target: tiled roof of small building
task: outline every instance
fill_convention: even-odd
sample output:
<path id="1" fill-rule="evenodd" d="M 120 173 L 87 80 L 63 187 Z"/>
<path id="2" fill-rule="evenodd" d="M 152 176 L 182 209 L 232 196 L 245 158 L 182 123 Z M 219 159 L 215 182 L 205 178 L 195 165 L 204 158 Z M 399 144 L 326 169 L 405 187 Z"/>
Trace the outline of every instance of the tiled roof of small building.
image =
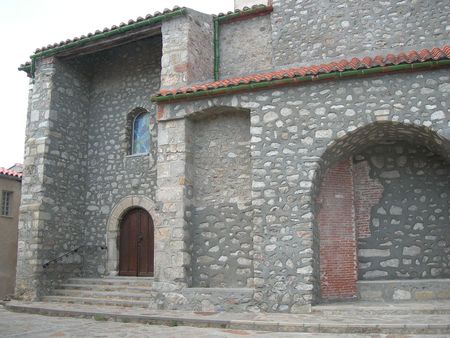
<path id="1" fill-rule="evenodd" d="M 22 178 L 22 173 L 17 172 L 13 170 L 8 169 L 1 167 L 0 168 L 0 177 L 1 175 L 8 176 L 18 178 Z"/>
<path id="2" fill-rule="evenodd" d="M 322 64 L 293 68 L 265 73 L 255 74 L 239 77 L 230 78 L 207 83 L 166 90 L 161 90 L 152 100 L 159 101 L 165 100 L 163 98 L 169 99 L 188 94 L 205 92 L 205 95 L 214 90 L 231 88 L 244 85 L 248 85 L 271 82 L 278 80 L 308 78 L 311 80 L 318 79 L 321 74 L 337 74 L 336 77 L 351 71 L 374 69 L 378 68 L 379 72 L 383 72 L 384 67 L 408 64 L 412 66 L 417 65 L 416 68 L 420 68 L 420 64 L 429 61 L 450 60 L 450 45 L 446 45 L 441 48 L 425 49 L 396 54 L 389 54 L 385 56 L 378 55 L 374 57 L 355 58 Z M 386 68 L 386 72 L 393 71 Z M 361 75 L 367 75 L 371 72 L 368 72 Z"/>

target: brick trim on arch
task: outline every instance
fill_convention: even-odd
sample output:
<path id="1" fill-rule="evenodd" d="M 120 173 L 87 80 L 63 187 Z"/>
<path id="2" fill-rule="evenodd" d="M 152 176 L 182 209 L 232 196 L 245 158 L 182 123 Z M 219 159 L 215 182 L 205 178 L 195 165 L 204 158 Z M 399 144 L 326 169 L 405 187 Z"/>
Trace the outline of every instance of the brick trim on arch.
<path id="1" fill-rule="evenodd" d="M 119 227 L 121 219 L 126 213 L 128 211 L 133 208 L 141 208 L 147 211 L 151 216 L 153 220 L 155 228 L 161 223 L 161 219 L 157 211 L 156 204 L 153 200 L 145 196 L 135 195 L 131 195 L 120 200 L 113 208 L 107 222 L 107 241 L 108 245 L 107 268 L 107 273 L 113 276 L 118 275 L 119 257 L 119 253 L 117 245 L 117 241 L 119 234 Z"/>

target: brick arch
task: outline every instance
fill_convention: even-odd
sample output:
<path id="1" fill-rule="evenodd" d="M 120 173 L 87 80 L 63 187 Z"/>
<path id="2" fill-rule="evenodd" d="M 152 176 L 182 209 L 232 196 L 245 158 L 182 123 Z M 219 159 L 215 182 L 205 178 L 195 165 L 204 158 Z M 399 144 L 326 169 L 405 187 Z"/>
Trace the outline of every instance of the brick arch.
<path id="1" fill-rule="evenodd" d="M 155 228 L 159 226 L 161 222 L 161 219 L 157 210 L 155 202 L 146 196 L 132 195 L 120 200 L 113 208 L 107 222 L 107 237 L 108 249 L 107 270 L 110 275 L 118 275 L 119 255 L 117 241 L 119 234 L 119 227 L 123 216 L 130 210 L 134 208 L 141 208 L 147 211 L 151 216 L 153 220 Z"/>
<path id="2" fill-rule="evenodd" d="M 316 285 L 323 298 L 331 299 L 336 298 L 354 298 L 356 294 L 356 282 L 358 278 L 357 236 L 368 236 L 362 223 L 369 222 L 371 206 L 376 205 L 380 200 L 383 193 L 383 186 L 375 179 L 369 178 L 369 168 L 364 167 L 364 163 L 352 164 L 351 157 L 372 146 L 389 142 L 402 142 L 416 146 L 423 146 L 445 160 L 450 161 L 450 141 L 440 133 L 428 127 L 389 121 L 375 122 L 355 130 L 330 143 L 328 147 L 324 150 L 317 165 L 311 191 L 312 197 L 311 201 L 315 224 L 314 229 L 315 233 L 313 246 L 316 258 L 314 268 L 314 272 L 320 285 Z M 357 180 L 367 186 L 369 191 L 363 191 L 359 196 L 353 190 L 358 186 Z M 361 194 L 370 199 L 361 201 Z M 341 257 L 351 257 L 344 262 Z M 337 264 L 340 269 L 333 269 Z M 338 225 L 339 231 L 335 230 Z"/>

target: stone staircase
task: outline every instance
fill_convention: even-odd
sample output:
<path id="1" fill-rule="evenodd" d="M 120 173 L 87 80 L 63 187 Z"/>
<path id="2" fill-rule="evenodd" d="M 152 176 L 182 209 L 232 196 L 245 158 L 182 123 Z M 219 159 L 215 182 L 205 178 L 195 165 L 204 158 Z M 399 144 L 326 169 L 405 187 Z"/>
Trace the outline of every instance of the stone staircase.
<path id="1" fill-rule="evenodd" d="M 43 298 L 41 302 L 25 302 L 11 301 L 4 304 L 5 308 L 11 311 L 54 316 L 84 318 L 162 325 L 183 325 L 199 327 L 213 327 L 240 330 L 254 330 L 280 332 L 328 333 L 343 334 L 400 334 L 441 335 L 450 336 L 450 300 L 431 300 L 419 302 L 384 302 L 358 301 L 346 303 L 325 304 L 313 306 L 310 313 L 298 314 L 268 313 L 236 310 L 244 308 L 237 304 L 233 311 L 233 304 L 246 299 L 252 299 L 253 291 L 242 289 L 189 288 L 182 291 L 185 302 L 176 310 L 164 309 L 164 297 L 170 297 L 171 293 L 158 291 L 158 283 L 152 278 L 114 277 L 104 278 L 72 278 L 63 284 L 50 295 Z M 212 300 L 216 303 L 230 303 L 222 310 L 203 310 L 202 305 L 204 300 Z"/>
<path id="2" fill-rule="evenodd" d="M 411 337 L 408 335 L 420 335 L 420 337 L 450 337 L 450 301 L 431 302 L 400 303 L 361 302 L 330 304 L 314 306 L 311 313 L 299 314 L 244 312 L 239 313 L 227 312 L 207 312 L 163 310 L 135 307 L 126 307 L 48 302 L 20 302 L 12 301 L 5 304 L 7 310 L 18 312 L 52 316 L 94 319 L 100 321 L 110 321 L 139 323 L 144 324 L 178 326 L 209 327 L 234 330 L 248 330 L 284 332 L 288 338 L 293 332 L 309 334 L 316 333 L 343 334 L 347 337 L 371 337 L 385 335 L 398 335 L 398 337 Z"/>
<path id="3" fill-rule="evenodd" d="M 144 308 L 157 308 L 157 300 L 158 292 L 153 291 L 153 277 L 108 277 L 106 278 L 72 278 L 53 291 L 51 295 L 43 297 L 43 302 L 51 302 L 105 306 L 137 307 Z"/>

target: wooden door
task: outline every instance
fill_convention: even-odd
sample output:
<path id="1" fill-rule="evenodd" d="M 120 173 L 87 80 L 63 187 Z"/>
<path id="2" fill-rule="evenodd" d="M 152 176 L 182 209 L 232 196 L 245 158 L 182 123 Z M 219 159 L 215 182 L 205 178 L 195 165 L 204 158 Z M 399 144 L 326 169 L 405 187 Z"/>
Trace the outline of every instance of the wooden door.
<path id="1" fill-rule="evenodd" d="M 148 212 L 140 208 L 136 208 L 129 211 L 122 220 L 120 228 L 120 233 L 119 250 L 120 254 L 119 265 L 119 275 L 126 276 L 153 276 L 154 266 L 154 232 L 153 221 Z"/>

